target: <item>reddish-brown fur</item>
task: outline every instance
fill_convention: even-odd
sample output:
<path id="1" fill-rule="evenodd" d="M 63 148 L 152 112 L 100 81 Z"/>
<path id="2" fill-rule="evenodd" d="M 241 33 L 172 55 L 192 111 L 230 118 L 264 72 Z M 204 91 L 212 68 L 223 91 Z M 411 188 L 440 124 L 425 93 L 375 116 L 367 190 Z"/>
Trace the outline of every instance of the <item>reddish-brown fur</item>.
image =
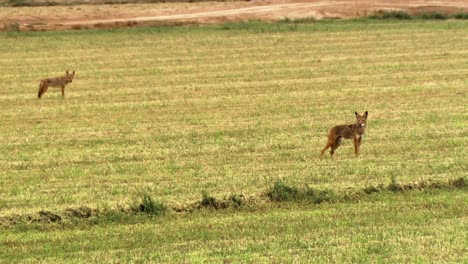
<path id="1" fill-rule="evenodd" d="M 67 71 L 66 70 L 66 74 L 67 75 L 58 77 L 42 79 L 39 86 L 38 97 L 40 99 L 44 93 L 48 90 L 48 87 L 61 87 L 62 95 L 64 98 L 64 93 L 65 87 L 68 83 L 72 83 L 73 79 L 75 75 L 75 71 L 74 70 L 71 74 Z"/>
<path id="2" fill-rule="evenodd" d="M 333 127 L 330 131 L 328 135 L 328 140 L 326 145 L 321 152 L 322 157 L 324 153 L 328 148 L 331 148 L 330 154 L 333 156 L 334 152 L 340 145 L 343 138 L 349 139 L 353 139 L 354 143 L 356 158 L 358 155 L 359 149 L 363 135 L 367 126 L 367 119 L 368 113 L 367 110 L 363 116 L 359 115 L 356 111 L 355 113 L 357 121 L 355 124 L 344 125 L 340 125 Z"/>

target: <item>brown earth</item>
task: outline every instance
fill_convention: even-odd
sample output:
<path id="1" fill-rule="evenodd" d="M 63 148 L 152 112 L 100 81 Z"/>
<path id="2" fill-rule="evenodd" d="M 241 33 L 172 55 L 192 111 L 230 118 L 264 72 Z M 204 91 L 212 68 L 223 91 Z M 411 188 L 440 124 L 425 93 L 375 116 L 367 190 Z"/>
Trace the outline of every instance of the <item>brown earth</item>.
<path id="1" fill-rule="evenodd" d="M 94 28 L 106 28 L 125 27 L 143 25 L 164 25 L 220 23 L 228 21 L 259 20 L 273 21 L 282 19 L 313 18 L 317 19 L 330 18 L 351 18 L 369 15 L 379 10 L 402 10 L 412 14 L 436 11 L 450 14 L 468 11 L 468 0 L 415 0 L 411 1 L 395 0 L 344 0 L 340 1 L 304 0 L 252 0 L 252 1 L 180 3 L 132 4 L 110 5 L 88 5 L 66 6 L 32 7 L 0 7 L 0 30 L 56 30 Z"/>

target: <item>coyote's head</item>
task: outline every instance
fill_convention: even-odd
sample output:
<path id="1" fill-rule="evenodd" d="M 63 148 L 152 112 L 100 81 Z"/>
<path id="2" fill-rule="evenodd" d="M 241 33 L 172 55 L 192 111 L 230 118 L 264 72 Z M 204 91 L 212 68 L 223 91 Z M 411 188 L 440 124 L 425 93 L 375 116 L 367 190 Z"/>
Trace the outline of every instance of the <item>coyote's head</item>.
<path id="1" fill-rule="evenodd" d="M 368 115 L 368 114 L 367 110 L 362 116 L 360 115 L 356 112 L 355 113 L 357 121 L 357 125 L 360 127 L 366 127 L 366 123 Z"/>
<path id="2" fill-rule="evenodd" d="M 73 79 L 75 75 L 75 71 L 74 71 L 71 73 L 69 73 L 68 69 L 66 72 L 66 79 L 67 83 L 72 83 Z"/>

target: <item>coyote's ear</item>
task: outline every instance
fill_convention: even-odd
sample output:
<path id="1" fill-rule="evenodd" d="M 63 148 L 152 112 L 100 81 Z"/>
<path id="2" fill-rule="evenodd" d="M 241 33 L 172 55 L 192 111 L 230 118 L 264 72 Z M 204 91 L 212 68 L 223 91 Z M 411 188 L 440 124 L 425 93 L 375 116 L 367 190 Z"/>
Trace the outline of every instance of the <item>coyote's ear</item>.
<path id="1" fill-rule="evenodd" d="M 355 114 L 356 118 L 360 116 L 359 115 L 356 111 Z"/>
<path id="2" fill-rule="evenodd" d="M 367 119 L 368 113 L 368 111 L 366 111 L 364 115 Z"/>
<path id="3" fill-rule="evenodd" d="M 66 75 L 69 75 L 68 69 L 66 72 Z"/>
<path id="4" fill-rule="evenodd" d="M 75 75 L 75 71 L 74 72 L 73 70 L 72 75 Z"/>

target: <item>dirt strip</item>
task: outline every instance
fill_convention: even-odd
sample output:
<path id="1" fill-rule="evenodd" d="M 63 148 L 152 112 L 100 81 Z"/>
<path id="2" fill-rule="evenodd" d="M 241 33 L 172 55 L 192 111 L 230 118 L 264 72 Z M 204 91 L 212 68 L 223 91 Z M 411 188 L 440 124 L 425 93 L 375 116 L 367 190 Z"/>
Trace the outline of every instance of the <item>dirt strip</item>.
<path id="1" fill-rule="evenodd" d="M 287 18 L 291 19 L 308 18 L 322 19 L 327 18 L 351 18 L 369 15 L 379 10 L 389 10 L 393 9 L 406 11 L 411 14 L 417 14 L 423 12 L 442 12 L 448 14 L 468 11 L 468 0 L 441 0 L 437 1 L 427 0 L 404 1 L 400 0 L 362 0 L 326 1 L 318 0 L 301 1 L 253 0 L 251 1 L 217 2 L 183 3 L 131 4 L 113 5 L 93 5 L 30 7 L 0 7 L 0 30 L 13 30 L 32 31 L 98 28 L 110 28 L 129 27 L 141 25 L 167 25 L 221 23 L 231 21 L 260 20 L 272 21 Z"/>

